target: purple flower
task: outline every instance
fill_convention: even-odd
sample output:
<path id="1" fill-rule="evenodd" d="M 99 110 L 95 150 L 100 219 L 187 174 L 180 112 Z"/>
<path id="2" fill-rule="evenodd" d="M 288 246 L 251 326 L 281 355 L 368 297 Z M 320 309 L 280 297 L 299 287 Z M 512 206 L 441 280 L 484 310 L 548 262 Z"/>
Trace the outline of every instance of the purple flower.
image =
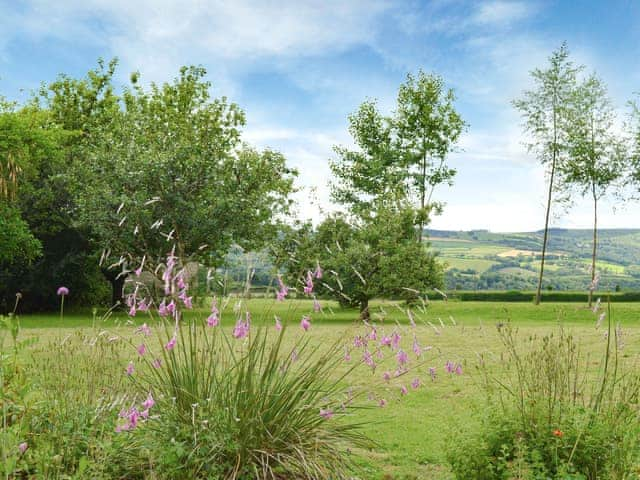
<path id="1" fill-rule="evenodd" d="M 396 356 L 397 361 L 399 365 L 405 365 L 408 361 L 408 357 L 407 353 L 402 350 L 399 350 Z"/>
<path id="2" fill-rule="evenodd" d="M 419 388 L 421 384 L 420 380 L 419 378 L 415 378 L 411 383 L 412 388 L 415 389 Z"/>
<path id="3" fill-rule="evenodd" d="M 152 362 L 152 366 L 155 368 L 160 368 L 162 364 L 162 363 L 160 359 L 156 359 Z"/>
<path id="4" fill-rule="evenodd" d="M 129 362 L 126 369 L 126 374 L 130 376 L 134 373 L 134 366 L 133 362 Z"/>
<path id="5" fill-rule="evenodd" d="M 146 346 L 143 344 L 142 344 L 137 347 L 137 351 L 140 356 L 143 356 L 146 352 Z"/>
<path id="6" fill-rule="evenodd" d="M 177 342 L 177 338 L 175 334 L 174 335 L 168 342 L 165 346 L 165 349 L 170 351 L 173 350 L 176 345 Z"/>
<path id="7" fill-rule="evenodd" d="M 317 313 L 321 311 L 322 309 L 320 302 L 315 298 L 314 297 L 313 305 L 313 309 L 315 313 Z"/>
<path id="8" fill-rule="evenodd" d="M 136 308 L 135 304 L 131 306 L 128 313 L 129 316 L 135 316 L 136 314 Z"/>
<path id="9" fill-rule="evenodd" d="M 149 326 L 145 323 L 144 324 L 136 329 L 136 333 L 140 333 L 147 337 L 151 335 L 151 330 Z"/>
<path id="10" fill-rule="evenodd" d="M 314 275 L 316 279 L 322 279 L 323 275 L 323 271 L 318 261 L 314 274 Z"/>
<path id="11" fill-rule="evenodd" d="M 325 419 L 329 419 L 333 417 L 334 415 L 333 411 L 329 409 L 320 409 L 320 416 L 324 418 Z"/>
<path id="12" fill-rule="evenodd" d="M 24 454 L 28 448 L 28 446 L 27 442 L 23 442 L 18 445 L 18 448 L 21 454 Z"/>
<path id="13" fill-rule="evenodd" d="M 310 295 L 313 291 L 314 286 L 313 283 L 313 278 L 312 274 L 309 270 L 307 273 L 306 282 L 303 290 L 305 295 Z"/>
<path id="14" fill-rule="evenodd" d="M 149 409 L 153 407 L 155 404 L 155 402 L 151 394 L 152 393 L 149 393 L 146 400 L 144 401 L 142 405 L 145 409 Z"/>
<path id="15" fill-rule="evenodd" d="M 172 315 L 175 313 L 176 307 L 174 300 L 170 300 L 172 301 L 166 306 L 166 311 L 169 312 L 167 313 Z"/>
<path id="16" fill-rule="evenodd" d="M 139 303 L 137 309 L 138 307 L 138 311 L 142 311 L 144 312 L 149 310 L 149 304 L 147 304 L 146 299 L 142 299 Z"/>
<path id="17" fill-rule="evenodd" d="M 454 369 L 456 375 L 462 375 L 463 372 L 462 365 L 458 363 L 455 367 L 455 371 Z"/>
<path id="18" fill-rule="evenodd" d="M 418 342 L 417 337 L 414 336 L 413 347 L 412 347 L 414 354 L 418 357 L 420 357 L 422 353 L 422 351 Z"/>
<path id="19" fill-rule="evenodd" d="M 179 294 L 178 298 L 184 303 L 185 308 L 190 309 L 194 308 L 193 307 L 192 302 L 192 297 L 188 297 L 187 294 L 186 290 L 184 290 Z"/>
<path id="20" fill-rule="evenodd" d="M 60 286 L 57 290 L 57 295 L 60 296 L 65 296 L 69 295 L 69 290 L 68 288 L 64 286 Z"/>
<path id="21" fill-rule="evenodd" d="M 445 365 L 445 371 L 450 374 L 454 372 L 455 366 L 453 362 L 449 361 L 447 361 Z"/>
<path id="22" fill-rule="evenodd" d="M 387 403 L 386 400 L 381 398 L 378 403 L 381 408 L 385 407 L 386 403 Z"/>
<path id="23" fill-rule="evenodd" d="M 164 298 L 158 307 L 158 314 L 162 317 L 166 317 L 169 313 L 166 305 L 166 301 Z"/>
<path id="24" fill-rule="evenodd" d="M 432 381 L 434 381 L 436 377 L 436 369 L 434 367 L 430 367 L 429 369 L 429 373 L 431 377 Z"/>
<path id="25" fill-rule="evenodd" d="M 391 344 L 393 349 L 396 350 L 399 348 L 401 337 L 397 332 L 393 332 L 391 336 Z"/>
<path id="26" fill-rule="evenodd" d="M 309 316 L 303 316 L 300 324 L 301 328 L 305 331 L 308 331 L 311 325 L 310 318 Z"/>
<path id="27" fill-rule="evenodd" d="M 408 394 L 408 390 L 406 386 L 402 385 L 400 391 L 402 396 L 404 396 Z"/>
<path id="28" fill-rule="evenodd" d="M 392 342 L 391 338 L 388 336 L 383 336 L 381 340 L 380 341 L 380 345 L 385 346 L 390 346 Z"/>
<path id="29" fill-rule="evenodd" d="M 276 297 L 277 301 L 284 301 L 285 298 L 288 294 L 288 287 L 285 286 L 280 275 L 279 277 L 278 275 L 277 280 L 279 287 L 279 289 L 277 293 L 276 292 Z"/>
<path id="30" fill-rule="evenodd" d="M 386 370 L 383 374 L 383 380 L 387 382 L 389 382 L 392 376 L 391 372 L 387 371 Z"/>
<path id="31" fill-rule="evenodd" d="M 248 317 L 246 321 L 239 319 L 234 328 L 232 336 L 237 339 L 241 339 L 245 337 L 249 334 L 250 325 L 249 324 L 249 320 Z"/>
<path id="32" fill-rule="evenodd" d="M 211 311 L 211 313 L 207 319 L 207 325 L 211 327 L 216 327 L 219 323 L 219 311 L 216 298 L 214 298 L 212 302 Z"/>
<path id="33" fill-rule="evenodd" d="M 279 317 L 275 316 L 275 328 L 277 331 L 281 331 L 282 329 L 282 325 Z"/>
<path id="34" fill-rule="evenodd" d="M 365 364 L 373 369 L 375 369 L 376 365 L 370 352 L 366 350 L 365 350 L 363 354 L 363 363 L 365 363 Z"/>

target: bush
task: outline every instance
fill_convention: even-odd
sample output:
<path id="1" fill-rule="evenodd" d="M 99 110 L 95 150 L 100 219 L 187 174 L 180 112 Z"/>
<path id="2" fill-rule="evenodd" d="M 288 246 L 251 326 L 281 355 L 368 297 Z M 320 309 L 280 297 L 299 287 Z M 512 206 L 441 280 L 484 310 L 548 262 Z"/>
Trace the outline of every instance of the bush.
<path id="1" fill-rule="evenodd" d="M 508 326 L 501 328 L 501 337 L 507 353 L 497 370 L 483 362 L 480 366 L 486 398 L 479 428 L 474 432 L 459 435 L 449 449 L 448 458 L 457 479 L 501 480 L 506 479 L 621 479 L 638 478 L 637 463 L 640 458 L 640 430 L 637 419 L 640 377 L 633 369 L 626 369 L 618 357 L 617 331 L 612 331 L 610 320 L 603 359 L 596 372 L 588 368 L 589 362 L 581 356 L 579 347 L 571 336 L 561 329 L 558 333 L 539 338 L 531 338 L 523 345 L 517 341 L 514 331 Z"/>

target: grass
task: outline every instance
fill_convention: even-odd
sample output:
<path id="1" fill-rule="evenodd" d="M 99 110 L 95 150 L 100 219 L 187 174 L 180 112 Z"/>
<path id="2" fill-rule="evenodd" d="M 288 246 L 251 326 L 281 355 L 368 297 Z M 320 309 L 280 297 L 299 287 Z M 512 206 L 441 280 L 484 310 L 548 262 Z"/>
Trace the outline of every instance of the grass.
<path id="1" fill-rule="evenodd" d="M 522 336 L 545 334 L 562 324 L 579 338 L 587 352 L 599 356 L 603 332 L 595 329 L 595 315 L 582 304 L 570 303 L 550 303 L 537 306 L 526 303 L 514 303 L 433 301 L 425 311 L 416 315 L 421 342 L 434 347 L 426 355 L 425 362 L 410 374 L 411 378 L 394 379 L 389 385 L 378 381 L 384 366 L 373 374 L 367 370 L 361 371 L 355 382 L 360 385 L 376 384 L 374 394 L 389 401 L 385 409 L 375 408 L 359 411 L 358 416 L 365 424 L 365 433 L 375 440 L 378 446 L 370 452 L 357 451 L 358 479 L 452 479 L 445 461 L 445 448 L 455 424 L 473 428 L 477 417 L 473 411 L 480 406 L 474 366 L 480 353 L 497 356 L 501 353 L 495 324 L 510 321 L 519 329 Z M 126 317 L 121 314 L 94 323 L 89 312 L 73 312 L 61 320 L 57 314 L 21 316 L 24 336 L 39 338 L 35 348 L 42 359 L 50 356 L 51 363 L 64 353 L 51 347 L 70 335 L 79 339 L 79 330 L 90 335 L 103 330 L 117 336 L 130 334 L 131 328 Z M 314 342 L 331 343 L 341 338 L 346 340 L 362 330 L 355 311 L 341 309 L 330 302 L 324 302 L 324 313 L 313 315 L 313 325 L 309 333 Z M 256 298 L 248 303 L 256 323 L 272 325 L 274 314 L 294 321 L 289 336 L 301 335 L 296 323 L 300 315 L 311 308 L 307 301 L 275 302 Z M 625 356 L 638 353 L 640 329 L 636 320 L 640 313 L 640 303 L 618 303 L 613 306 L 615 318 L 622 323 L 625 334 Z M 384 316 L 383 328 L 391 328 L 397 322 L 408 330 L 406 314 L 394 302 L 380 301 L 373 304 L 374 318 Z M 400 399 L 399 386 L 410 382 L 413 376 L 420 376 L 426 386 L 411 391 L 407 397 Z M 112 371 L 96 372 L 95 388 L 102 384 L 106 389 L 122 382 L 115 382 Z M 446 375 L 442 368 L 447 360 L 462 362 L 465 373 L 461 376 Z M 439 373 L 435 382 L 430 382 L 427 370 L 430 366 L 436 367 Z M 205 318 L 208 310 L 204 308 L 189 312 L 194 317 Z M 227 328 L 231 325 L 230 314 L 222 324 Z M 227 315 L 234 308 L 230 302 L 226 307 Z M 123 368 L 128 354 L 121 353 Z M 90 348 L 83 343 L 77 348 Z"/>

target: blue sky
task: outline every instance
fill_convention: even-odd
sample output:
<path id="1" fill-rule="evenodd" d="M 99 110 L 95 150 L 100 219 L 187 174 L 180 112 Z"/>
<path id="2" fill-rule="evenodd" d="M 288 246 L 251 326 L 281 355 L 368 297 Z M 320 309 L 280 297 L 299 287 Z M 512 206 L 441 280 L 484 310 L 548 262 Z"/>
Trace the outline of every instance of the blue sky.
<path id="1" fill-rule="evenodd" d="M 332 207 L 328 200 L 329 162 L 334 144 L 350 145 L 346 117 L 366 98 L 377 98 L 381 109 L 388 112 L 394 107 L 396 90 L 407 74 L 421 69 L 441 74 L 458 95 L 457 107 L 470 126 L 451 162 L 459 172 L 454 186 L 437 189 L 436 197 L 447 204 L 443 215 L 434 219 L 431 228 L 462 229 L 485 228 L 497 231 L 533 230 L 543 227 L 544 172 L 522 145 L 519 117 L 509 103 L 530 85 L 528 71 L 544 64 L 550 53 L 566 40 L 574 60 L 597 72 L 608 85 L 613 102 L 623 118 L 626 102 L 640 86 L 640 0 L 600 1 L 596 0 L 482 1 L 439 0 L 425 1 L 357 0 L 349 1 L 310 1 L 114 0 L 0 1 L 0 93 L 12 99 L 26 99 L 30 90 L 62 73 L 81 77 L 101 57 L 120 59 L 118 82 L 125 85 L 131 71 L 140 70 L 143 81 L 164 81 L 173 78 L 182 64 L 200 64 L 206 67 L 216 95 L 226 95 L 245 109 L 248 121 L 244 139 L 257 146 L 279 148 L 300 171 L 300 216 L 316 218 Z M 602 227 L 640 227 L 640 206 L 611 201 L 604 205 L 601 221 Z M 591 205 L 579 199 L 570 212 L 557 212 L 553 225 L 589 228 Z"/>

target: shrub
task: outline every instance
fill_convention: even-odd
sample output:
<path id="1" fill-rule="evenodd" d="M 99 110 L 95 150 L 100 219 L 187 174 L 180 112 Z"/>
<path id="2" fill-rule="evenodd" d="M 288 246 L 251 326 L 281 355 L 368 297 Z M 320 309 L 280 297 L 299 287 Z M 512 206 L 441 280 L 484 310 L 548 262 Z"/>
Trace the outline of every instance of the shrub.
<path id="1" fill-rule="evenodd" d="M 474 478 L 483 480 L 504 479 L 622 479 L 637 478 L 637 463 L 640 458 L 639 426 L 637 421 L 640 378 L 632 369 L 624 367 L 618 353 L 619 329 L 612 329 L 610 316 L 604 355 L 596 373 L 590 369 L 573 337 L 561 328 L 558 333 L 539 338 L 531 338 L 522 346 L 510 325 L 502 327 L 500 334 L 507 353 L 498 369 L 485 363 L 480 366 L 486 398 L 480 426 L 476 431 L 458 436 L 449 449 L 448 459 L 458 479 Z"/>

